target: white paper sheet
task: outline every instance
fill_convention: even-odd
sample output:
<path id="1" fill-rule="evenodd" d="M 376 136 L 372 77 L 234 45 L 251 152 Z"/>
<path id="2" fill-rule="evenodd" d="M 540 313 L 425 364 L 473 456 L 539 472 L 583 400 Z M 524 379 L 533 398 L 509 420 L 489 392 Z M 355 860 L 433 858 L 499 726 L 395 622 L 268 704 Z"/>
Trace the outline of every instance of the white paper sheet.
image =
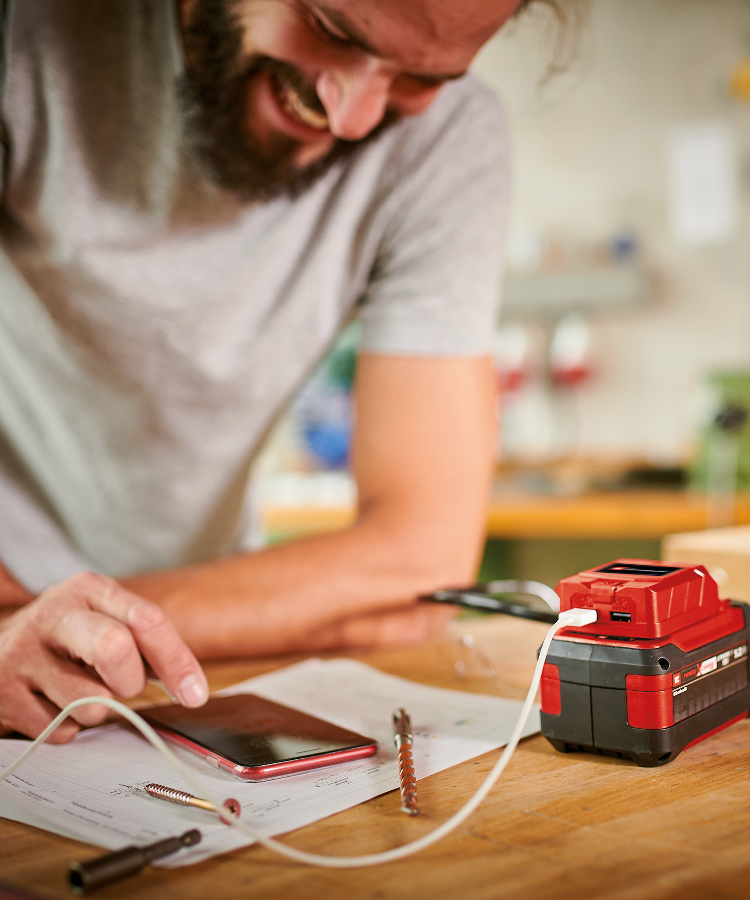
<path id="1" fill-rule="evenodd" d="M 243 818 L 266 835 L 278 835 L 298 828 L 399 787 L 390 715 L 395 707 L 405 707 L 413 719 L 415 768 L 419 779 L 506 744 L 522 705 L 517 701 L 425 686 L 379 672 L 365 664 L 346 659 L 324 661 L 313 659 L 233 686 L 222 694 L 251 692 L 326 719 L 378 740 L 381 749 L 374 758 L 258 783 L 246 783 L 213 769 L 188 751 L 176 750 L 209 794 L 239 799 Z M 197 827 L 202 831 L 203 843 L 164 859 L 161 864 L 168 867 L 186 865 L 252 843 L 244 835 L 218 822 L 212 814 L 154 799 L 144 792 L 143 785 L 154 782 L 184 790 L 191 790 L 155 749 L 130 727 L 111 725 L 84 731 L 66 746 L 42 745 L 22 767 L 0 785 L 0 815 L 110 849 L 149 843 Z M 9 765 L 27 745 L 24 741 L 0 740 L 0 768 Z M 525 731 L 525 737 L 539 730 L 539 716 L 535 709 Z"/>

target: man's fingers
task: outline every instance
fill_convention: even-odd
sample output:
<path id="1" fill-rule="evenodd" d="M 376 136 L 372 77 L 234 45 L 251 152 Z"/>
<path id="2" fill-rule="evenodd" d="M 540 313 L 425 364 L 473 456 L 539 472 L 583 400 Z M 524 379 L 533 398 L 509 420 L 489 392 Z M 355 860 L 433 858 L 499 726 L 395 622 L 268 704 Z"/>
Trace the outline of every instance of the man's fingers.
<path id="1" fill-rule="evenodd" d="M 91 590 L 89 601 L 94 608 L 114 617 L 128 626 L 134 637 L 140 652 L 167 688 L 184 706 L 197 707 L 205 703 L 208 697 L 208 685 L 204 674 L 197 660 L 160 607 L 133 594 L 108 578 L 102 590 Z"/>
<path id="2" fill-rule="evenodd" d="M 455 615 L 454 609 L 424 603 L 410 605 L 400 610 L 386 611 L 373 615 L 369 620 L 352 619 L 345 622 L 346 629 L 345 634 L 348 639 L 355 642 L 362 640 L 368 645 L 390 645 L 419 642 L 443 631 L 446 625 Z"/>
<path id="3" fill-rule="evenodd" d="M 53 704 L 62 709 L 75 700 L 90 696 L 98 696 L 110 698 L 112 694 L 98 680 L 74 663 L 57 659 L 55 663 L 55 669 L 52 677 L 37 679 L 37 686 Z M 100 724 L 109 713 L 109 707 L 92 704 L 77 708 L 70 715 L 80 725 L 88 727 Z"/>
<path id="4" fill-rule="evenodd" d="M 93 667 L 107 686 L 117 695 L 125 697 L 135 696 L 143 690 L 146 682 L 144 666 L 134 636 L 128 627 L 112 617 L 80 605 L 67 612 L 56 625 L 54 631 L 47 636 L 50 644 Z"/>
<path id="5" fill-rule="evenodd" d="M 327 646 L 343 646 L 356 647 L 390 645 L 419 642 L 443 631 L 446 625 L 456 614 L 453 608 L 426 604 L 412 604 L 399 608 L 347 618 L 333 624 L 320 633 L 321 643 Z"/>
<path id="6" fill-rule="evenodd" d="M 0 724 L 9 730 L 16 731 L 33 738 L 37 737 L 59 713 L 60 709 L 46 699 L 34 693 L 27 687 L 16 684 L 11 703 L 3 704 L 3 712 Z M 69 718 L 59 726 L 47 739 L 47 743 L 67 743 L 79 730 L 79 726 Z"/>
<path id="7" fill-rule="evenodd" d="M 174 626 L 159 607 L 142 600 L 139 604 L 130 610 L 129 623 L 143 656 L 166 687 L 185 707 L 200 707 L 208 698 L 208 685 L 203 671 L 195 657 L 181 638 Z"/>
<path id="8" fill-rule="evenodd" d="M 202 705 L 208 697 L 208 686 L 201 667 L 172 624 L 159 607 L 128 591 L 112 579 L 93 573 L 82 573 L 55 589 L 66 587 L 88 606 L 80 611 L 92 618 L 78 618 L 73 610 L 58 619 L 52 633 L 64 631 L 66 641 L 77 648 L 76 655 L 96 668 L 105 683 L 113 692 L 122 696 L 133 696 L 141 691 L 146 681 L 141 654 L 168 689 L 183 705 L 193 707 Z M 110 619 L 110 628 L 104 628 L 102 621 L 93 619 L 97 614 Z M 82 628 L 83 635 L 76 641 L 73 624 Z"/>

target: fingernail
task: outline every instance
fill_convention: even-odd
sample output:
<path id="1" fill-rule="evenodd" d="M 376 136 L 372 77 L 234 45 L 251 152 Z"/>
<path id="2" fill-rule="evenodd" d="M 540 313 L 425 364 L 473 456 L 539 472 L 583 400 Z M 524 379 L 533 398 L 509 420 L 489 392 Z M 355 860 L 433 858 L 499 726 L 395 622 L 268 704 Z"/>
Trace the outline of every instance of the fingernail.
<path id="1" fill-rule="evenodd" d="M 206 702 L 208 695 L 208 690 L 205 681 L 195 674 L 190 674 L 183 679 L 179 686 L 178 692 L 181 704 L 188 707 L 194 707 L 199 706 Z"/>

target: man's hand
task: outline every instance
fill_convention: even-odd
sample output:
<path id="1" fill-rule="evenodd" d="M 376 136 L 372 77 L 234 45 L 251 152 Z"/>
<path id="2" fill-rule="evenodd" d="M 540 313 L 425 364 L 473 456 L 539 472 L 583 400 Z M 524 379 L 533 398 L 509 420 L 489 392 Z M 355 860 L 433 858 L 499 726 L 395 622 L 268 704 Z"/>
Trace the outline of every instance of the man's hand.
<path id="1" fill-rule="evenodd" d="M 83 696 L 133 697 L 142 691 L 147 681 L 144 660 L 185 707 L 201 706 L 207 699 L 209 688 L 200 666 L 161 608 L 128 591 L 112 579 L 94 573 L 83 573 L 53 587 L 0 623 L 0 726 L 36 737 L 68 703 Z M 81 726 L 99 724 L 109 712 L 105 706 L 92 705 L 79 708 L 47 739 L 60 744 L 71 739 Z"/>
<path id="2" fill-rule="evenodd" d="M 301 649 L 308 652 L 328 650 L 345 647 L 355 648 L 388 646 L 418 643 L 443 633 L 448 623 L 459 614 L 458 608 L 442 604 L 422 603 L 411 603 L 392 609 L 347 617 L 311 632 L 306 635 Z"/>

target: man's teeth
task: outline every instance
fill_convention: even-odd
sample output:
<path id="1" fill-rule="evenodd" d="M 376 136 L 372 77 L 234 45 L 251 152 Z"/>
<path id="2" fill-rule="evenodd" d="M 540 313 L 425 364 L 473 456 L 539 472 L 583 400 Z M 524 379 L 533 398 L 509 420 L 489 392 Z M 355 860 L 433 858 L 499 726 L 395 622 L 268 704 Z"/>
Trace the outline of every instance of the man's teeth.
<path id="1" fill-rule="evenodd" d="M 288 84 L 280 85 L 279 96 L 286 111 L 294 115 L 308 125 L 314 128 L 322 131 L 328 129 L 328 120 L 327 116 L 309 108 L 302 100 L 298 93 Z"/>

